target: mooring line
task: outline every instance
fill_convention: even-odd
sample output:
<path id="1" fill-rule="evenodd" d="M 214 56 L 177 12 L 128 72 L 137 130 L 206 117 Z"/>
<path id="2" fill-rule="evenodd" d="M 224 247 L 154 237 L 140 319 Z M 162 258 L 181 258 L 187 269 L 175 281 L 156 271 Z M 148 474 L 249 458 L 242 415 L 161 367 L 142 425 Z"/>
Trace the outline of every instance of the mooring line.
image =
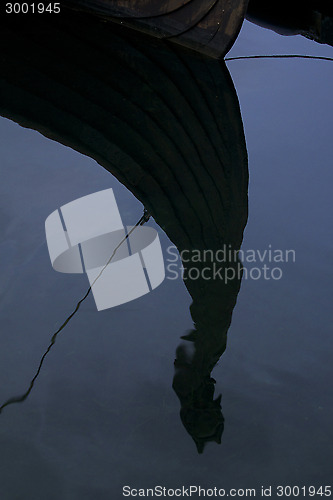
<path id="1" fill-rule="evenodd" d="M 37 370 L 33 378 L 30 383 L 28 390 L 20 396 L 9 398 L 5 403 L 0 406 L 0 414 L 5 407 L 15 403 L 20 403 L 26 400 L 32 390 L 36 380 L 38 377 L 45 359 L 55 342 L 58 335 L 65 327 L 78 311 L 81 305 L 86 299 L 90 293 L 93 286 L 100 277 L 115 255 L 120 246 L 124 243 L 138 226 L 142 225 L 148 221 L 150 217 L 150 215 L 146 209 L 144 209 L 144 214 L 126 235 L 116 247 L 107 262 L 93 282 L 89 287 L 87 291 L 83 297 L 79 300 L 74 310 L 66 319 L 58 329 L 52 336 L 51 341 L 48 347 L 44 353 L 41 359 Z"/>
<path id="2" fill-rule="evenodd" d="M 297 54 L 285 54 L 283 55 L 258 55 L 244 56 L 230 57 L 223 59 L 226 61 L 242 60 L 249 59 L 262 59 L 283 58 L 298 58 L 307 59 L 320 60 L 333 61 L 333 58 L 329 57 L 321 56 L 301 55 Z"/>

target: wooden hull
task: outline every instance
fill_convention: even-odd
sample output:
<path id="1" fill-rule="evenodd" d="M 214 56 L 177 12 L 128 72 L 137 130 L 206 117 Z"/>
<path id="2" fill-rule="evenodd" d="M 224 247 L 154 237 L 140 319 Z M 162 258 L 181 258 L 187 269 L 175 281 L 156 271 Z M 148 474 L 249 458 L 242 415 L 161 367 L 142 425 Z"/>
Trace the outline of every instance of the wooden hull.
<path id="1" fill-rule="evenodd" d="M 229 51 L 238 34 L 246 13 L 248 0 L 124 0 L 68 0 L 67 4 L 72 8 L 88 11 L 98 14 L 109 20 L 114 21 L 159 38 L 164 38 L 203 53 L 208 56 L 216 58 L 221 58 Z"/>

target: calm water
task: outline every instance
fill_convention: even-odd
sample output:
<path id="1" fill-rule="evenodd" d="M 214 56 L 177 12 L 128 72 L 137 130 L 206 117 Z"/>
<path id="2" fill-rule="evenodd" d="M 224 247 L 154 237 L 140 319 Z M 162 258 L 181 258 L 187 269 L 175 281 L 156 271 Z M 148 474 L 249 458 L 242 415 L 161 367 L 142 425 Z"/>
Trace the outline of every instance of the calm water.
<path id="1" fill-rule="evenodd" d="M 172 388 L 175 353 L 180 337 L 194 327 L 189 310 L 191 299 L 181 279 L 166 279 L 159 288 L 138 300 L 98 313 L 91 295 L 62 333 L 46 359 L 34 389 L 24 403 L 7 406 L 0 415 L 1 463 L 0 474 L 1 500 L 106 500 L 122 498 L 122 487 L 145 488 L 161 485 L 170 488 L 193 485 L 209 488 L 256 488 L 259 497 L 261 485 L 321 486 L 332 485 L 333 456 L 332 269 L 332 63 L 323 61 L 275 59 L 227 62 L 239 98 L 249 157 L 249 218 L 244 237 L 242 250 L 294 249 L 296 260 L 277 264 L 283 272 L 280 280 L 243 279 L 228 337 L 228 347 L 214 371 L 217 395 L 222 392 L 222 407 L 225 423 L 221 446 L 209 442 L 201 456 L 179 418 L 180 404 Z M 113 188 L 124 223 L 133 224 L 142 216 L 142 204 L 121 184 L 93 160 L 2 117 L 0 124 L 1 159 L 0 214 L 1 227 L 0 254 L 0 320 L 1 350 L 0 355 L 1 401 L 25 393 L 51 338 L 88 288 L 87 276 L 56 273 L 50 265 L 44 231 L 44 220 L 53 210 L 77 198 L 107 188 Z M 298 37 L 282 37 L 246 22 L 229 56 L 292 53 L 332 56 L 332 48 Z M 171 243 L 154 221 L 149 222 L 159 233 L 164 253 Z"/>

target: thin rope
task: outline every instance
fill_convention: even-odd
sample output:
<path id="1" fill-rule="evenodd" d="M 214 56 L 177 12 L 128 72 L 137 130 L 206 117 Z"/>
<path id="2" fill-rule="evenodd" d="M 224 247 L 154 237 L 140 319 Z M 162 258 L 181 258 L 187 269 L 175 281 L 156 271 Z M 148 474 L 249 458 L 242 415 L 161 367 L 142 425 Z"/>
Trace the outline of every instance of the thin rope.
<path id="1" fill-rule="evenodd" d="M 55 343 L 56 339 L 58 335 L 66 326 L 78 311 L 81 305 L 86 299 L 90 293 L 93 287 L 96 282 L 100 277 L 115 255 L 120 246 L 124 243 L 138 226 L 143 224 L 149 220 L 150 215 L 146 209 L 144 209 L 144 214 L 139 220 L 126 235 L 117 246 L 110 257 L 107 262 L 93 282 L 89 287 L 87 291 L 83 297 L 79 300 L 74 310 L 66 319 L 58 329 L 53 335 L 50 343 L 48 347 L 44 353 L 41 359 L 37 370 L 33 378 L 30 383 L 28 390 L 20 396 L 9 398 L 5 403 L 0 406 L 0 414 L 5 407 L 15 403 L 20 403 L 26 400 L 33 388 L 36 380 L 40 373 L 45 359 L 48 354 Z"/>
<path id="2" fill-rule="evenodd" d="M 333 61 L 333 58 L 329 57 L 319 56 L 304 55 L 292 54 L 287 54 L 283 55 L 260 55 L 242 56 L 225 58 L 225 61 L 243 60 L 248 59 L 263 59 L 282 58 L 298 58 L 307 59 L 320 60 Z"/>

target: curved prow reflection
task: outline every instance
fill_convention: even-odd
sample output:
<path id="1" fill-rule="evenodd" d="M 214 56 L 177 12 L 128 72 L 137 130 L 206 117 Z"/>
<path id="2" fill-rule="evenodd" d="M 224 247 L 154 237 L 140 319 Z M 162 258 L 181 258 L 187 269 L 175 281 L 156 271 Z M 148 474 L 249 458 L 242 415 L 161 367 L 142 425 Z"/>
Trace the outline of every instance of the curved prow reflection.
<path id="1" fill-rule="evenodd" d="M 242 267 L 238 257 L 237 247 L 221 241 L 221 246 L 208 254 L 213 257 L 207 262 L 205 249 L 200 253 L 203 257 L 200 263 L 192 262 L 184 264 L 184 274 L 185 282 L 193 300 L 190 309 L 195 328 L 187 335 L 181 337 L 188 342 L 180 344 L 176 352 L 175 371 L 173 387 L 181 403 L 181 419 L 185 427 L 195 442 L 199 453 L 203 452 L 205 444 L 210 441 L 220 443 L 224 425 L 224 420 L 221 408 L 221 396 L 214 399 L 214 387 L 215 381 L 210 374 L 226 348 L 227 342 L 227 335 L 240 287 L 242 275 Z M 237 226 L 242 233 L 242 219 L 234 219 L 234 230 Z M 199 252 L 195 251 L 193 255 L 197 260 Z M 191 280 L 190 275 L 197 278 Z M 228 241 L 226 234 L 224 241 Z"/>
<path id="2" fill-rule="evenodd" d="M 3 52 L 0 70 L 0 113 L 53 139 L 93 158 L 115 176 L 138 198 L 177 247 L 180 253 L 209 250 L 214 255 L 223 248 L 230 248 L 236 252 L 240 248 L 247 219 L 247 198 L 248 180 L 247 155 L 241 117 L 236 92 L 225 64 L 174 46 L 170 47 L 163 43 L 115 26 L 111 29 L 105 23 L 79 15 L 75 16 L 75 34 L 72 28 L 73 19 L 69 16 L 35 17 L 30 25 L 10 22 L 1 27 Z M 183 347 L 177 349 L 176 371 L 173 386 L 181 402 L 181 416 L 186 428 L 194 438 L 200 452 L 208 439 L 220 440 L 223 424 L 219 401 L 213 399 L 214 383 L 210 374 L 225 348 L 227 334 L 240 285 L 241 272 L 227 280 L 217 277 L 207 280 L 202 269 L 208 264 L 195 261 L 183 264 L 190 277 L 184 282 L 192 298 L 191 313 L 195 327 L 190 337 L 195 348 L 189 358 Z M 237 268 L 239 263 L 228 258 L 223 265 Z M 198 279 L 191 278 L 190 269 L 197 267 Z"/>

